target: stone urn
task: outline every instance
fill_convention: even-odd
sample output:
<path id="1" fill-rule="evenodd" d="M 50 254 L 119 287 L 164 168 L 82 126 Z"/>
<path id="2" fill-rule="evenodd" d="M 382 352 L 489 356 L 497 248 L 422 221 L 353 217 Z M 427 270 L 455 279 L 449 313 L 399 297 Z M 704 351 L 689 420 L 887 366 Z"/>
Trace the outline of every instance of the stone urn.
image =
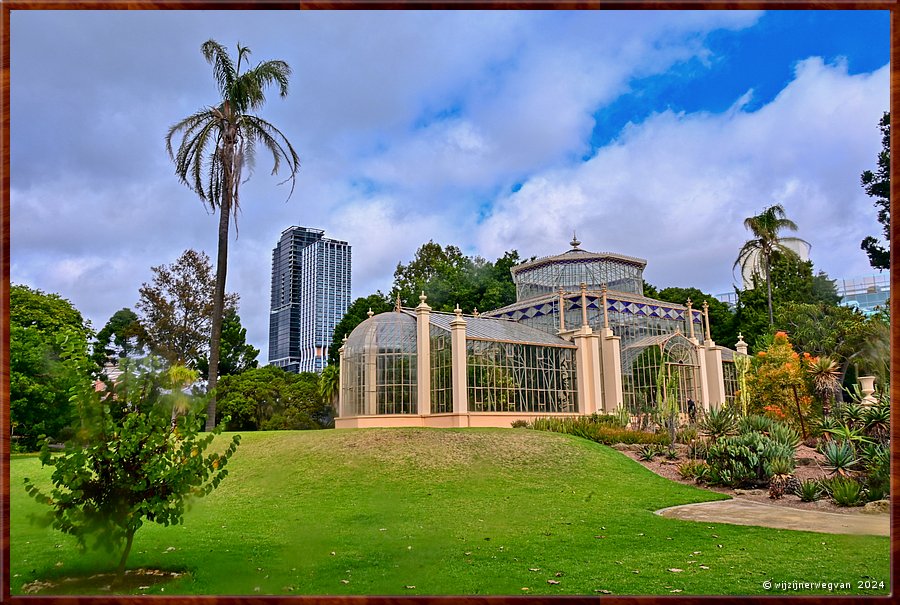
<path id="1" fill-rule="evenodd" d="M 859 376 L 858 379 L 863 397 L 861 404 L 868 406 L 874 405 L 877 402 L 874 396 L 875 389 L 874 385 L 875 381 L 875 376 Z"/>

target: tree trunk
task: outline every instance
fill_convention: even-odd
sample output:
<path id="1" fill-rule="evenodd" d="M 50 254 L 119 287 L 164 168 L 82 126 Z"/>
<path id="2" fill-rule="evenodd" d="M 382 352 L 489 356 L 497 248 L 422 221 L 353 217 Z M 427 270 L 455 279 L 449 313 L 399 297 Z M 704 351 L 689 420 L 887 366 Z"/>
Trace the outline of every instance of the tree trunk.
<path id="1" fill-rule="evenodd" d="M 136 529 L 130 527 L 127 534 L 127 539 L 125 547 L 116 572 L 116 582 L 121 583 L 124 578 L 125 565 L 133 543 L 133 539 Z"/>
<path id="2" fill-rule="evenodd" d="M 767 293 L 768 313 L 770 326 L 774 325 L 773 310 L 772 294 L 770 270 L 770 259 L 769 255 L 765 255 L 765 267 L 766 273 Z"/>
<path id="3" fill-rule="evenodd" d="M 207 392 L 209 396 L 205 429 L 210 432 L 216 427 L 216 395 L 215 391 L 217 384 L 220 349 L 220 342 L 224 313 L 228 242 L 233 191 L 234 134 L 226 131 L 223 144 L 223 190 L 220 208 L 220 217 L 218 231 L 218 244 L 215 291 L 213 301 L 213 315 L 212 320 Z"/>

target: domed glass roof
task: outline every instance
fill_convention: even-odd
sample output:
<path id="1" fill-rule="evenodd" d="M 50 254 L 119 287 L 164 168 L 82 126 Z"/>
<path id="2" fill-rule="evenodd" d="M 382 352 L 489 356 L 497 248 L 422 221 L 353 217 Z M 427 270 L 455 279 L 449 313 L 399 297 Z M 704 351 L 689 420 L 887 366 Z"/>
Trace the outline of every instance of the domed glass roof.
<path id="1" fill-rule="evenodd" d="M 368 354 L 383 352 L 416 354 L 417 344 L 417 328 L 416 319 L 402 312 L 393 311 L 372 316 L 361 323 L 351 332 L 344 346 L 344 355 L 348 357 L 357 354 L 364 353 Z"/>

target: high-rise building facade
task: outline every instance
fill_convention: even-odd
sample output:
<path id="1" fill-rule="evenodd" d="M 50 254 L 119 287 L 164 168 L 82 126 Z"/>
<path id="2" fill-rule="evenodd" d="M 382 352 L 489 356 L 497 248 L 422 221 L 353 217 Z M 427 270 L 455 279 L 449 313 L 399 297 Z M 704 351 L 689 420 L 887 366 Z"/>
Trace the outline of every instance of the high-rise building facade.
<path id="1" fill-rule="evenodd" d="M 350 302 L 351 276 L 351 248 L 348 242 L 325 238 L 322 230 L 294 226 L 283 231 L 272 257 L 271 306 L 270 316 L 269 363 L 291 372 L 320 371 L 327 365 L 328 352 L 336 325 L 346 312 Z"/>

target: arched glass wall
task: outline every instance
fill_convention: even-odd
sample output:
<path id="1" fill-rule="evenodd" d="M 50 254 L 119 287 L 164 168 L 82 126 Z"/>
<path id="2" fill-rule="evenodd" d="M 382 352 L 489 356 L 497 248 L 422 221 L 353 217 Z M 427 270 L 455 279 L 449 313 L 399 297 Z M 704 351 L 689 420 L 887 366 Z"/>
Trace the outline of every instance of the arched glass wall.
<path id="1" fill-rule="evenodd" d="M 671 405 L 683 413 L 688 413 L 688 400 L 693 400 L 697 406 L 701 406 L 701 393 L 699 375 L 699 364 L 695 347 L 688 339 L 679 334 L 647 336 L 622 349 L 623 385 L 623 394 L 625 406 L 638 417 L 651 415 Z"/>
<path id="2" fill-rule="evenodd" d="M 417 396 L 416 319 L 400 312 L 391 312 L 377 315 L 366 320 L 353 330 L 344 346 L 343 372 L 343 407 L 345 416 L 400 414 L 417 414 Z"/>

